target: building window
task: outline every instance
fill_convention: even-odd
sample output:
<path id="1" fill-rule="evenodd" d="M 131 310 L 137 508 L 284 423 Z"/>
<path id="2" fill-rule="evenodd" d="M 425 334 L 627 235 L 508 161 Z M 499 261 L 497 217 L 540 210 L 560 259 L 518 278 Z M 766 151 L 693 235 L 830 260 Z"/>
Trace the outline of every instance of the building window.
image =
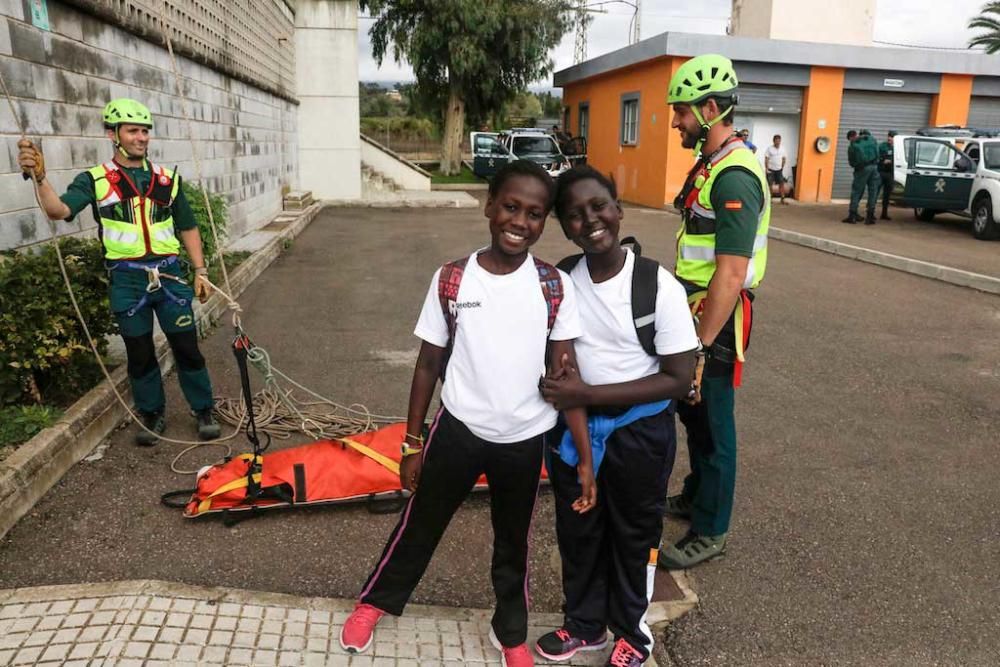
<path id="1" fill-rule="evenodd" d="M 629 93 L 621 96 L 621 102 L 620 143 L 623 145 L 637 145 L 639 140 L 639 113 L 640 97 L 639 93 Z"/>
<path id="2" fill-rule="evenodd" d="M 571 108 L 567 106 L 563 108 L 563 119 L 562 130 L 568 133 L 569 131 L 571 119 Z"/>
<path id="3" fill-rule="evenodd" d="M 578 115 L 578 129 L 577 136 L 581 137 L 585 140 L 589 138 L 589 102 L 584 102 L 579 104 Z"/>

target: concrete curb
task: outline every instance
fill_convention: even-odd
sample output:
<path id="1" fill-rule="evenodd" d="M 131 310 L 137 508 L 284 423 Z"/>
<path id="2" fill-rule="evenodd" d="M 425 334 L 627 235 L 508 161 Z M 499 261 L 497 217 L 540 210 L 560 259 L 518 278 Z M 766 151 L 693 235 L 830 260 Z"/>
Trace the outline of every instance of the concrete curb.
<path id="1" fill-rule="evenodd" d="M 94 448 L 126 419 L 127 413 L 115 397 L 110 384 L 105 380 L 73 404 L 56 424 L 42 431 L 15 451 L 0 463 L 0 539 L 4 536 L 72 466 L 92 452 Z M 312 221 L 323 206 L 315 204 L 303 211 L 260 250 L 245 261 L 230 276 L 231 296 L 238 297 L 280 254 L 286 239 L 294 238 Z M 203 305 L 195 302 L 195 311 L 201 336 L 230 308 L 221 295 L 214 295 Z M 164 337 L 160 334 L 156 340 L 157 354 L 164 376 L 173 368 L 173 358 Z M 116 388 L 127 402 L 131 398 L 126 368 L 121 366 L 110 373 Z"/>
<path id="2" fill-rule="evenodd" d="M 432 183 L 431 188 L 432 191 L 486 191 L 489 187 L 489 183 Z"/>
<path id="3" fill-rule="evenodd" d="M 677 600 L 653 602 L 648 607 L 646 620 L 648 625 L 657 629 L 682 616 L 697 607 L 699 599 L 691 587 L 691 582 L 687 571 L 670 571 L 669 573 L 685 596 L 682 600 Z"/>
<path id="4" fill-rule="evenodd" d="M 976 273 L 861 247 L 771 226 L 769 230 L 769 237 L 778 240 L 869 263 L 919 276 L 995 294 L 1000 294 L 1000 278 Z"/>
<path id="5" fill-rule="evenodd" d="M 461 197 L 457 195 L 453 198 L 429 199 L 376 199 L 368 200 L 362 199 L 324 200 L 324 204 L 331 207 L 346 208 L 475 208 L 479 206 L 478 201 L 462 191 Z"/>

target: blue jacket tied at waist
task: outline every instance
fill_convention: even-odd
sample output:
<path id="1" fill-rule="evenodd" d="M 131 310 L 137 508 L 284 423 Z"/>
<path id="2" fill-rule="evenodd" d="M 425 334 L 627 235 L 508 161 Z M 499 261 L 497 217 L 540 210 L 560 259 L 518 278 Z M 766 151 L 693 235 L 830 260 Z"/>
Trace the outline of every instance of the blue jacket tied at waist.
<path id="1" fill-rule="evenodd" d="M 596 478 L 605 453 L 607 440 L 615 430 L 628 425 L 640 419 L 658 414 L 668 408 L 671 404 L 671 400 L 663 400 L 634 406 L 624 413 L 616 417 L 601 415 L 594 415 L 588 416 L 588 427 L 591 443 L 594 474 Z M 565 430 L 559 448 L 559 456 L 567 465 L 575 467 L 578 463 L 579 459 L 574 441 L 569 429 Z"/>

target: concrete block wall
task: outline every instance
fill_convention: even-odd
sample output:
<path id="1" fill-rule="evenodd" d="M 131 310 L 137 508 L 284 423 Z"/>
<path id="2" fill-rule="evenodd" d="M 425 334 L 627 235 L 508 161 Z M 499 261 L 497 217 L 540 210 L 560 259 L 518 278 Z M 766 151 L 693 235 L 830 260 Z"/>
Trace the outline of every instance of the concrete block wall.
<path id="1" fill-rule="evenodd" d="M 230 241 L 262 226 L 281 209 L 282 186 L 295 187 L 298 181 L 298 128 L 296 104 L 195 62 L 177 57 L 185 100 L 175 95 L 175 81 L 166 49 L 54 0 L 47 1 L 51 31 L 34 28 L 21 0 L 0 0 L 0 67 L 28 136 L 41 144 L 53 186 L 61 192 L 80 171 L 112 157 L 112 147 L 103 130 L 100 114 L 108 99 L 130 96 L 146 103 L 155 117 L 150 157 L 165 166 L 178 168 L 184 179 L 195 182 L 194 150 L 201 162 L 203 183 L 213 192 L 224 194 L 230 202 Z M 23 181 L 16 167 L 18 128 L 5 99 L 0 101 L 0 250 L 44 243 L 51 236 L 45 216 L 36 208 L 30 184 Z M 90 213 L 85 211 L 72 223 L 56 222 L 57 233 L 90 233 L 95 224 Z M 187 105 L 195 142 L 192 148 L 182 105 Z"/>

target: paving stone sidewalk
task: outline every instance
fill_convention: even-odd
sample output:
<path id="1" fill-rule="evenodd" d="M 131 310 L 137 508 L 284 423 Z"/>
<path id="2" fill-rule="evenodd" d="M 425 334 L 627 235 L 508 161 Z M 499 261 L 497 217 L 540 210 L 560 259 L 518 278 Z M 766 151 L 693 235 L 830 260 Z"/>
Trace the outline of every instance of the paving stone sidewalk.
<path id="1" fill-rule="evenodd" d="M 386 617 L 379 625 L 373 648 L 365 655 L 349 656 L 338 644 L 339 631 L 353 606 L 353 601 L 244 591 L 230 588 L 208 588 L 153 581 L 128 581 L 111 583 L 36 587 L 0 591 L 0 665 L 63 665 L 67 667 L 214 666 L 307 666 L 424 667 L 499 664 L 499 654 L 488 642 L 490 611 L 410 605 L 402 618 Z M 561 619 L 557 614 L 533 614 L 530 621 L 529 641 L 554 628 Z M 604 665 L 607 652 L 594 652 L 564 665 Z"/>

